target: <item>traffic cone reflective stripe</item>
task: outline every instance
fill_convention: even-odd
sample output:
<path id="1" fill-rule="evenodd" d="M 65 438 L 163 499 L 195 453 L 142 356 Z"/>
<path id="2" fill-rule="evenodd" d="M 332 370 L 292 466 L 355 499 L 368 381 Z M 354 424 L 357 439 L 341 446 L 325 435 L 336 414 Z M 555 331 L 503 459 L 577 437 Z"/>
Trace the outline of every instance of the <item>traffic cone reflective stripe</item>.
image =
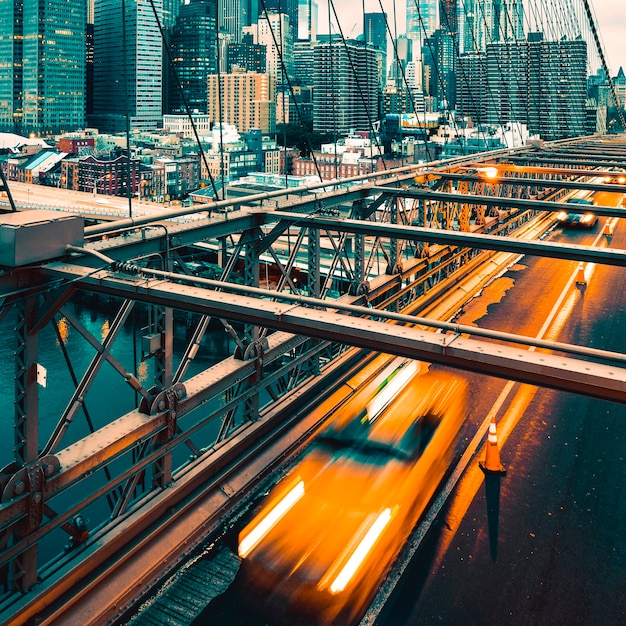
<path id="1" fill-rule="evenodd" d="M 584 265 L 581 261 L 581 263 L 579 263 L 577 271 L 576 284 L 586 284 L 586 281 L 584 269 Z"/>
<path id="2" fill-rule="evenodd" d="M 492 415 L 489 427 L 486 450 L 485 458 L 484 462 L 480 462 L 479 465 L 483 471 L 487 473 L 506 474 L 506 470 L 502 464 L 500 458 L 497 436 L 495 417 Z"/>

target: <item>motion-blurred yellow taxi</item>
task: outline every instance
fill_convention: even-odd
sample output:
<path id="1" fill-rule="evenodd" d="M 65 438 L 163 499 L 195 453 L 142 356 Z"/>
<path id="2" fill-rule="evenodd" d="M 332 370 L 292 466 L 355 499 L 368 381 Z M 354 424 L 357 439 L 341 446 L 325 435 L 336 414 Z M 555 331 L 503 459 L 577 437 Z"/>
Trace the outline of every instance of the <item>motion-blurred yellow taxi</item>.
<path id="1" fill-rule="evenodd" d="M 376 383 L 364 397 L 346 404 L 289 475 L 276 486 L 253 519 L 240 533 L 238 551 L 243 560 L 239 576 L 239 584 L 243 597 L 273 621 L 289 624 L 349 624 L 361 616 L 440 482 L 449 464 L 466 410 L 466 382 L 450 375 L 429 373 L 421 374 L 417 362 L 408 362 Z"/>

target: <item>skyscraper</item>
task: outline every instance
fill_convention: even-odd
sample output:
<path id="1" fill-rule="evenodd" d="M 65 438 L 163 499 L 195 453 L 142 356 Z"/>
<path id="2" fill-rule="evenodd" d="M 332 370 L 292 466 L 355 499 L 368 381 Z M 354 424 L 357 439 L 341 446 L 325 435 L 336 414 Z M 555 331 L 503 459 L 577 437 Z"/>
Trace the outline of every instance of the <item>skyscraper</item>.
<path id="1" fill-rule="evenodd" d="M 367 45 L 375 49 L 376 54 L 378 78 L 377 87 L 378 93 L 382 95 L 382 92 L 385 86 L 387 70 L 387 28 L 386 13 L 368 13 L 364 14 L 364 39 Z M 376 116 L 378 119 L 382 113 L 382 99 L 379 102 L 379 109 Z"/>
<path id="2" fill-rule="evenodd" d="M 497 125 L 512 123 L 527 124 L 530 134 L 539 134 L 543 139 L 553 140 L 582 135 L 585 131 L 585 119 L 587 48 L 586 42 L 582 40 L 545 41 L 542 33 L 530 33 L 527 41 L 487 44 L 486 52 L 460 57 L 463 71 L 459 73 L 460 81 L 458 113 L 471 116 L 476 122 Z"/>
<path id="3" fill-rule="evenodd" d="M 487 44 L 505 41 L 520 41 L 524 40 L 523 7 L 523 0 L 465 0 L 463 39 L 463 51 L 469 53 L 485 51 Z"/>
<path id="4" fill-rule="evenodd" d="M 458 34 L 459 30 L 458 19 L 458 0 L 440 0 L 440 28 L 445 31 L 452 34 Z"/>
<path id="5" fill-rule="evenodd" d="M 219 24 L 219 29 L 220 33 L 230 35 L 229 40 L 239 42 L 242 36 L 242 28 L 256 23 L 261 9 L 261 4 L 260 0 L 219 0 L 218 4 Z"/>
<path id="6" fill-rule="evenodd" d="M 293 33 L 289 17 L 287 13 L 268 12 L 267 15 L 260 15 L 257 26 L 257 43 L 266 46 L 266 72 L 275 76 L 277 89 L 286 83 L 285 75 L 292 78 L 294 73 L 293 60 Z"/>
<path id="7" fill-rule="evenodd" d="M 273 11 L 285 14 L 289 16 L 289 21 L 293 28 L 295 29 L 298 22 L 299 0 L 265 0 L 262 2 L 259 0 L 260 13 L 263 13 L 263 5 L 267 12 Z"/>
<path id="8" fill-rule="evenodd" d="M 437 15 L 440 0 L 407 0 L 406 9 L 406 19 L 407 23 L 406 34 L 413 42 L 413 50 L 414 58 L 418 58 L 421 56 L 423 43 L 427 37 L 431 37 L 437 28 L 438 24 L 438 19 Z"/>
<path id="9" fill-rule="evenodd" d="M 154 129 L 161 125 L 162 107 L 162 41 L 152 6 L 156 8 L 157 16 L 161 16 L 163 0 L 138 0 L 124 3 L 126 11 L 125 18 L 122 12 L 122 0 L 100 0 L 95 4 L 94 27 L 94 112 L 90 123 L 101 130 L 108 132 L 123 132 L 126 128 L 126 115 L 128 114 L 130 128 L 139 130 Z"/>
<path id="10" fill-rule="evenodd" d="M 371 123 L 377 119 L 378 109 L 378 100 L 376 51 L 362 42 L 348 41 L 335 43 L 320 43 L 315 47 L 313 125 L 314 131 L 330 133 L 344 134 L 352 130 L 361 131 L 371 131 Z"/>
<path id="11" fill-rule="evenodd" d="M 20 2 L 0 2 L 0 129 L 27 134 L 31 133 L 44 134 L 74 130 L 85 124 L 86 3 L 61 0 L 24 0 Z"/>
<path id="12" fill-rule="evenodd" d="M 523 17 L 523 0 L 493 0 L 494 6 L 494 18 L 492 40 L 493 42 L 502 41 L 506 42 L 523 40 L 524 36 Z"/>
<path id="13" fill-rule="evenodd" d="M 318 5 L 316 0 L 298 0 L 298 15 L 296 39 L 301 41 L 305 40 L 314 42 L 317 38 L 318 26 Z"/>
<path id="14" fill-rule="evenodd" d="M 169 72 L 177 72 L 169 81 L 169 96 L 166 108 L 169 112 L 183 111 L 185 99 L 191 110 L 197 110 L 202 113 L 207 112 L 207 78 L 209 74 L 217 72 L 216 23 L 216 0 L 192 0 L 181 7 L 170 37 L 170 45 L 173 68 Z M 179 81 L 183 90 L 183 94 L 178 87 Z"/>

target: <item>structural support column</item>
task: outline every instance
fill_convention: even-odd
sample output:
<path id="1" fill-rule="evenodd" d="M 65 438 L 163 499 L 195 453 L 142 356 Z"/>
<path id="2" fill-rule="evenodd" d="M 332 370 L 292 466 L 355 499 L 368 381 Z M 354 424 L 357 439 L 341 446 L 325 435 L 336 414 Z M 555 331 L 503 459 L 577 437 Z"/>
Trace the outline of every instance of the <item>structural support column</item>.
<path id="1" fill-rule="evenodd" d="M 17 316 L 15 331 L 16 342 L 15 363 L 15 422 L 14 471 L 19 470 L 35 463 L 38 458 L 38 391 L 37 384 L 38 333 L 34 330 L 38 308 L 36 299 L 28 299 L 15 305 Z M 37 582 L 37 565 L 38 545 L 34 544 L 15 558 L 11 564 L 10 578 L 13 585 L 24 593 Z M 38 468 L 34 467 L 27 475 L 29 479 L 24 487 L 30 491 L 27 515 L 21 522 L 18 532 L 23 536 L 27 535 L 39 525 L 40 515 L 33 513 L 34 508 L 41 511 L 43 507 L 43 477 L 37 475 Z"/>
<path id="2" fill-rule="evenodd" d="M 354 234 L 354 263 L 355 281 L 358 286 L 358 291 L 357 295 L 367 294 L 369 290 L 369 284 L 365 272 L 365 239 L 363 234 Z M 359 202 L 354 205 L 353 209 L 355 218 L 360 220 L 364 219 L 364 210 L 363 203 Z"/>
<path id="3" fill-rule="evenodd" d="M 321 270 L 321 258 L 320 231 L 316 228 L 309 228 L 308 235 L 308 241 L 307 260 L 308 264 L 307 283 L 307 293 L 309 297 L 320 298 Z M 308 362 L 309 371 L 311 375 L 318 375 L 320 372 L 320 359 L 317 352 Z M 313 341 L 309 339 L 309 344 Z"/>
<path id="4" fill-rule="evenodd" d="M 260 280 L 260 240 L 258 228 L 245 234 L 244 274 L 245 286 L 258 287 Z M 247 324 L 244 327 L 244 341 L 246 346 L 243 357 L 245 360 L 256 359 L 256 372 L 250 383 L 256 383 L 262 376 L 263 358 L 263 346 L 260 340 L 259 326 Z M 251 421 L 258 419 L 259 411 L 259 401 L 258 394 L 254 394 L 244 401 L 244 420 Z"/>
<path id="5" fill-rule="evenodd" d="M 165 444 L 175 435 L 176 429 L 177 407 L 177 396 L 171 388 L 173 384 L 173 309 L 168 307 L 154 306 L 153 311 L 153 325 L 154 331 L 160 338 L 160 346 L 155 355 L 155 379 L 156 395 L 165 390 L 168 399 L 169 425 L 161 438 L 161 443 Z M 153 469 L 153 485 L 163 488 L 171 482 L 172 476 L 172 456 L 170 451 L 155 462 Z M 163 263 L 165 271 L 172 271 L 172 263 L 167 252 Z"/>

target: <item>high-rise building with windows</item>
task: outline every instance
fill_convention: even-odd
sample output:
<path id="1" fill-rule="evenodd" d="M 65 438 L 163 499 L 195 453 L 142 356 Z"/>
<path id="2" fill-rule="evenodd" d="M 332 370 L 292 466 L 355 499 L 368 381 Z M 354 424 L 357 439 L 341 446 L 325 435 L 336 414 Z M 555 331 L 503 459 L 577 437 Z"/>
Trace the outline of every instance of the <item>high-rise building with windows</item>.
<path id="1" fill-rule="evenodd" d="M 29 134 L 48 134 L 74 130 L 85 125 L 86 3 L 61 0 L 23 0 L 18 2 L 0 2 L 0 130 Z"/>
<path id="2" fill-rule="evenodd" d="M 446 111 L 454 108 L 456 100 L 456 59 L 455 36 L 443 29 L 438 29 L 426 42 L 423 51 L 424 90 L 425 94 L 432 97 L 432 111 Z"/>
<path id="3" fill-rule="evenodd" d="M 106 132 L 123 132 L 126 128 L 126 117 L 131 130 L 148 130 L 158 128 L 162 122 L 162 72 L 163 46 L 153 7 L 159 17 L 162 10 L 162 0 L 139 0 L 125 3 L 121 0 L 100 0 L 95 5 L 94 28 L 94 110 L 90 124 Z M 125 6 L 125 15 L 121 10 Z"/>
<path id="4" fill-rule="evenodd" d="M 260 16 L 257 25 L 256 43 L 266 46 L 266 71 L 275 77 L 277 88 L 286 83 L 286 76 L 292 78 L 294 71 L 293 45 L 294 41 L 289 15 L 285 13 L 269 12 Z"/>
<path id="5" fill-rule="evenodd" d="M 318 5 L 316 0 L 298 0 L 298 19 L 297 24 L 296 39 L 300 41 L 314 41 L 317 39 L 318 25 Z"/>
<path id="6" fill-rule="evenodd" d="M 240 43 L 230 43 L 227 47 L 227 73 L 232 73 L 236 68 L 259 73 L 266 73 L 266 46 L 254 43 L 253 35 L 249 33 L 244 34 Z"/>
<path id="7" fill-rule="evenodd" d="M 522 0 L 465 0 L 463 16 L 463 41 L 462 50 L 467 53 L 485 52 L 487 44 L 502 42 L 519 41 L 524 40 L 524 16 Z"/>
<path id="8" fill-rule="evenodd" d="M 168 68 L 171 74 L 168 84 L 168 101 L 164 110 L 171 112 L 180 112 L 185 110 L 185 100 L 191 111 L 196 110 L 201 113 L 207 113 L 207 78 L 209 74 L 217 72 L 216 23 L 216 8 L 217 0 L 191 0 L 181 7 L 170 37 L 170 46 L 172 65 Z"/>
<path id="9" fill-rule="evenodd" d="M 492 0 L 494 5 L 494 17 L 492 41 L 506 42 L 519 41 L 524 39 L 523 10 L 523 0 Z"/>
<path id="10" fill-rule="evenodd" d="M 209 76 L 208 85 L 208 113 L 211 119 L 215 121 L 236 126 L 237 130 L 243 133 L 255 128 L 260 129 L 262 133 L 271 134 L 275 132 L 276 118 L 276 104 L 274 86 L 274 77 L 270 74 L 240 71 L 229 74 L 216 74 Z"/>
<path id="11" fill-rule="evenodd" d="M 496 125 L 518 123 L 527 125 L 529 132 L 546 140 L 554 140 L 583 135 L 586 127 L 586 82 L 587 48 L 586 42 L 581 40 L 569 40 L 549 41 L 543 39 L 542 33 L 530 33 L 527 41 L 488 44 L 486 52 L 473 55 L 463 55 L 460 60 L 459 83 L 457 109 L 460 114 L 469 115 L 475 122 Z"/>
<path id="12" fill-rule="evenodd" d="M 425 40 L 433 35 L 438 26 L 438 10 L 440 0 L 407 0 L 406 9 L 406 33 L 413 43 L 413 50 L 414 58 L 418 58 L 422 53 L 423 44 Z"/>
<path id="13" fill-rule="evenodd" d="M 329 133 L 340 135 L 353 131 L 371 131 L 371 125 L 378 117 L 378 73 L 375 49 L 368 46 L 362 41 L 349 40 L 345 42 L 330 43 L 326 41 L 315 46 L 313 127 L 314 131 Z"/>
<path id="14" fill-rule="evenodd" d="M 381 91 L 385 84 L 387 65 L 387 18 L 386 13 L 364 13 L 364 39 L 367 44 L 377 50 L 379 78 L 379 87 Z"/>
<path id="15" fill-rule="evenodd" d="M 219 0 L 218 5 L 219 27 L 219 32 L 224 35 L 228 35 L 228 40 L 238 42 L 242 39 L 242 28 L 255 24 L 261 11 L 261 4 L 260 0 Z"/>
<path id="16" fill-rule="evenodd" d="M 440 0 L 440 12 L 439 25 L 441 29 L 449 33 L 457 35 L 459 33 L 458 12 L 458 0 Z"/>
<path id="17" fill-rule="evenodd" d="M 289 21 L 295 30 L 298 21 L 299 5 L 299 0 L 264 0 L 264 2 L 259 2 L 260 8 L 260 13 L 263 14 L 263 8 L 268 12 L 276 12 L 285 14 L 289 16 Z"/>

